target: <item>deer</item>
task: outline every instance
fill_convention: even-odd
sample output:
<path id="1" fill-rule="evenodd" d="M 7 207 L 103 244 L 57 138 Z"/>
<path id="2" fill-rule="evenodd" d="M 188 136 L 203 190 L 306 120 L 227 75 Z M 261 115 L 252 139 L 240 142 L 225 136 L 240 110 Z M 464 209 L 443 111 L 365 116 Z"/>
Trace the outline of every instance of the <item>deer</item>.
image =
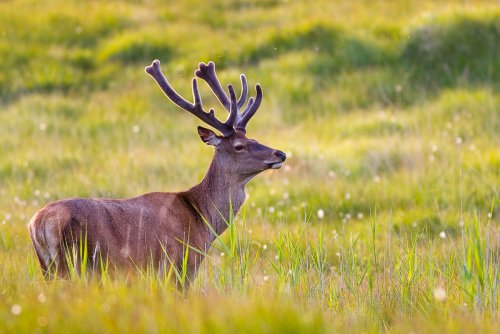
<path id="1" fill-rule="evenodd" d="M 187 285 L 192 282 L 211 245 L 228 227 L 228 221 L 237 214 L 245 200 L 245 185 L 262 171 L 280 168 L 286 158 L 286 153 L 269 147 L 246 137 L 246 126 L 261 104 L 263 94 L 260 84 L 255 84 L 256 96 L 248 98 L 248 84 L 244 74 L 240 75 L 242 89 L 238 100 L 231 84 L 227 86 L 229 95 L 224 90 L 217 76 L 213 62 L 199 64 L 192 81 L 193 104 L 174 91 L 161 70 L 159 60 L 155 60 L 145 69 L 172 103 L 190 113 L 220 133 L 201 126 L 197 128 L 199 136 L 204 143 L 216 149 L 207 172 L 200 182 L 186 191 L 176 192 L 153 192 L 126 199 L 98 198 L 68 198 L 49 203 L 35 213 L 28 224 L 29 234 L 44 277 L 48 280 L 59 278 L 64 279 L 69 277 L 68 252 L 85 244 L 88 250 L 87 262 L 93 269 L 99 260 L 105 259 L 110 268 L 141 269 L 151 267 L 160 274 L 172 269 L 180 269 L 183 264 L 186 269 Z M 205 81 L 222 106 L 229 114 L 224 122 L 216 118 L 213 107 L 208 112 L 204 109 L 198 88 L 197 78 Z M 80 255 L 77 259 L 76 269 L 80 268 L 84 259 Z M 192 250 L 186 258 L 187 250 Z"/>

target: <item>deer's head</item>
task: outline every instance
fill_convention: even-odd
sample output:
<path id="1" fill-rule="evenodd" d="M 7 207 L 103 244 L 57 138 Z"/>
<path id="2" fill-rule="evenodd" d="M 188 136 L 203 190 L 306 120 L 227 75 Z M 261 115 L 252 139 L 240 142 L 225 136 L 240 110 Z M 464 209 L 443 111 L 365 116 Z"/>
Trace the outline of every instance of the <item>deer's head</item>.
<path id="1" fill-rule="evenodd" d="M 248 89 L 245 75 L 241 74 L 242 95 L 237 99 L 232 85 L 228 85 L 229 97 L 225 92 L 216 76 L 214 62 L 209 62 L 208 64 L 200 63 L 198 68 L 195 72 L 195 76 L 203 80 L 207 83 L 222 105 L 230 113 L 225 122 L 221 122 L 215 117 L 214 110 L 204 111 L 197 85 L 197 79 L 193 77 L 192 84 L 194 103 L 190 103 L 178 94 L 170 85 L 161 71 L 159 61 L 155 60 L 150 66 L 146 67 L 146 72 L 152 76 L 166 95 L 174 104 L 196 116 L 207 124 L 220 131 L 223 135 L 218 135 L 211 130 L 198 126 L 198 132 L 202 141 L 215 147 L 216 153 L 214 160 L 220 163 L 225 172 L 246 178 L 251 177 L 267 169 L 279 169 L 287 157 L 283 152 L 266 146 L 246 137 L 246 126 L 251 117 L 255 114 L 262 100 L 262 90 L 259 84 L 256 85 L 256 98 L 250 97 L 247 102 Z"/>

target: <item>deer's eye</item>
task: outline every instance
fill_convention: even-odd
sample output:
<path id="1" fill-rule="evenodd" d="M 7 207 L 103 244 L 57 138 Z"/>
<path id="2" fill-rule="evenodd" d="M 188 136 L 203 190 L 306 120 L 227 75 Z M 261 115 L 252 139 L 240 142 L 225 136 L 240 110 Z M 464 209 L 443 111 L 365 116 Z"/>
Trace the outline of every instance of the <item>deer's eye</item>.
<path id="1" fill-rule="evenodd" d="M 244 149 L 244 145 L 240 144 L 236 144 L 234 147 L 234 148 L 236 151 L 240 151 Z"/>

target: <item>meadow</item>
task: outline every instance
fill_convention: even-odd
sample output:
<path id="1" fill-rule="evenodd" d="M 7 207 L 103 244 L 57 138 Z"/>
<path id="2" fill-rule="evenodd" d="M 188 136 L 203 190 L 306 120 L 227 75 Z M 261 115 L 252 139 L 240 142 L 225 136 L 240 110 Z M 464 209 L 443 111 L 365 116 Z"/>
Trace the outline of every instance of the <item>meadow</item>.
<path id="1" fill-rule="evenodd" d="M 0 2 L 0 333 L 204 332 L 225 333 L 322 333 L 333 332 L 444 333 L 498 333 L 500 297 L 500 10 L 496 1 L 331 1 L 225 0 L 203 1 L 42 1 L 16 0 Z M 214 150 L 201 142 L 196 132 L 198 120 L 170 103 L 143 69 L 157 58 L 171 83 L 184 96 L 191 97 L 190 81 L 199 62 L 215 61 L 221 82 L 239 84 L 239 73 L 246 73 L 251 88 L 259 81 L 265 91 L 262 105 L 248 126 L 248 136 L 288 153 L 283 169 L 262 173 L 247 186 L 247 203 L 213 247 L 186 296 L 167 280 L 151 271 L 97 276 L 86 272 L 67 281 L 44 282 L 25 226 L 33 214 L 47 202 L 68 197 L 130 197 L 153 191 L 181 191 L 199 182 L 207 169 Z M 206 86 L 200 85 L 205 105 L 218 105 Z"/>

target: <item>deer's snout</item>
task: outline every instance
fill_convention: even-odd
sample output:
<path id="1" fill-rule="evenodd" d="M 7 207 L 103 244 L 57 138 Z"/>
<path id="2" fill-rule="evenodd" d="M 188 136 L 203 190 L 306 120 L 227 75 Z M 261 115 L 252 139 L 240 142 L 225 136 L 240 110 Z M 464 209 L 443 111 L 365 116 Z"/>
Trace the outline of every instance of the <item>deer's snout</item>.
<path id="1" fill-rule="evenodd" d="M 286 160 L 286 154 L 283 152 L 279 150 L 276 150 L 274 154 L 283 162 Z"/>

